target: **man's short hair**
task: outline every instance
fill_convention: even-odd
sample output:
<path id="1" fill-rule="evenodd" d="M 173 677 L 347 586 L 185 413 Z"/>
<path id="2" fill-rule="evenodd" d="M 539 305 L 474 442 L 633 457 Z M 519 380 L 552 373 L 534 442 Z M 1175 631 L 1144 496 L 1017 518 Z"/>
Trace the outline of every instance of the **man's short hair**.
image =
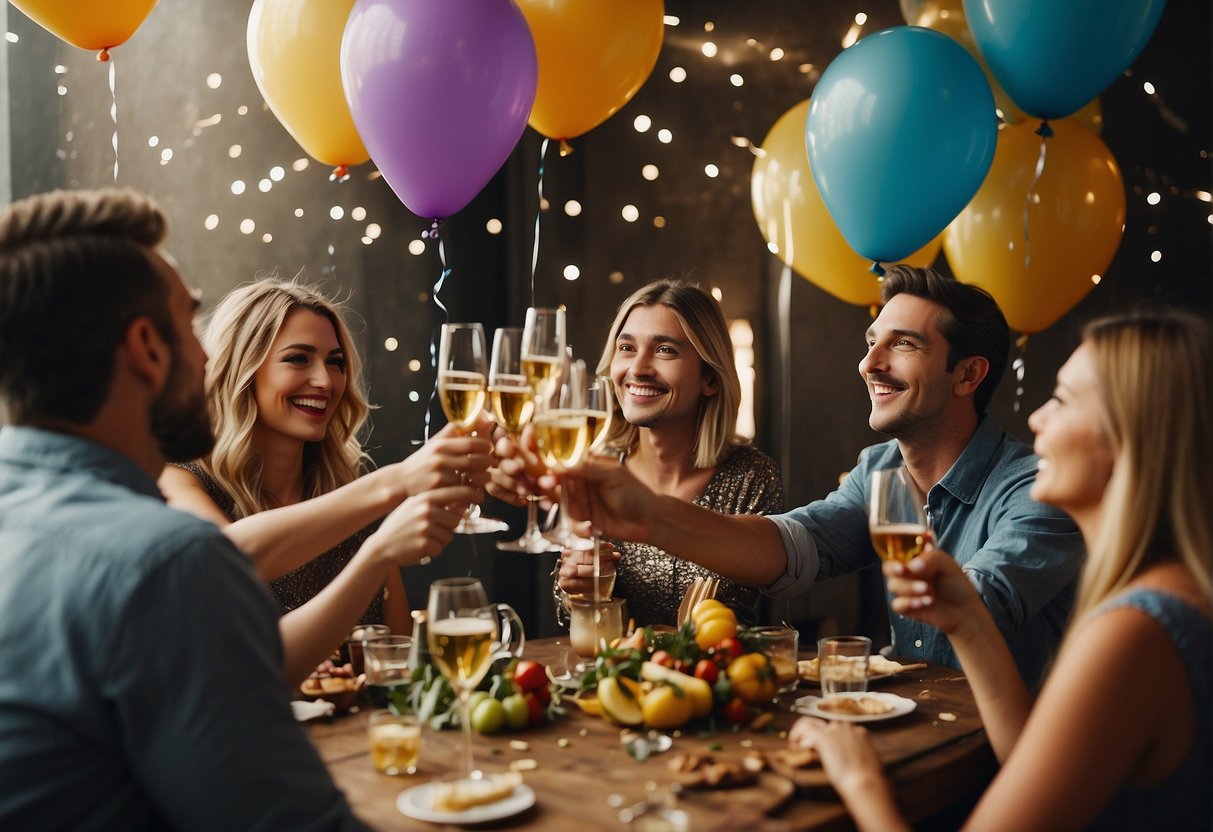
<path id="1" fill-rule="evenodd" d="M 145 315 L 170 345 L 178 342 L 168 305 L 170 288 L 148 253 L 167 236 L 167 217 L 150 198 L 130 190 L 104 189 L 92 191 L 57 191 L 26 198 L 7 207 L 0 219 L 0 401 L 10 422 L 24 424 L 55 420 L 84 424 L 95 418 L 106 398 L 115 370 L 116 349 L 132 320 Z"/>
<path id="2" fill-rule="evenodd" d="M 974 393 L 973 400 L 978 416 L 984 415 L 1007 366 L 1010 344 L 1010 330 L 1004 315 L 990 293 L 975 285 L 962 283 L 931 269 L 897 265 L 888 270 L 882 281 L 882 302 L 887 303 L 898 294 L 908 294 L 931 301 L 943 307 L 948 313 L 941 318 L 940 329 L 949 346 L 947 361 L 947 371 L 953 370 L 959 361 L 974 356 L 985 357 L 989 363 L 988 373 Z"/>

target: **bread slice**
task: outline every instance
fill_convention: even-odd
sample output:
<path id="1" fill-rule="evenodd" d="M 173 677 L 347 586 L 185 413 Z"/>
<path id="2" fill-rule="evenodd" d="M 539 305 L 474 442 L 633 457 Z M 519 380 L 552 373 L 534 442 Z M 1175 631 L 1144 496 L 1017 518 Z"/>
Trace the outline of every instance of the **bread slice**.
<path id="1" fill-rule="evenodd" d="M 478 806 L 494 803 L 509 797 L 517 786 L 523 784 L 521 773 L 511 772 L 488 774 L 478 779 L 464 779 L 436 784 L 432 790 L 432 803 L 434 810 L 446 812 L 459 812 Z"/>

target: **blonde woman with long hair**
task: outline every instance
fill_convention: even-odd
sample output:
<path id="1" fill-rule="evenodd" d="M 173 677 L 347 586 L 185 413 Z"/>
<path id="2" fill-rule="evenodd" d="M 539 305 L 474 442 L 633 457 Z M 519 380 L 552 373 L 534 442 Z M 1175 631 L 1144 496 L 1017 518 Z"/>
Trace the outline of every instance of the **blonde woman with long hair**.
<path id="1" fill-rule="evenodd" d="M 619 453 L 626 468 L 656 493 L 673 496 L 724 514 L 768 514 L 782 511 L 782 480 L 775 461 L 735 434 L 741 391 L 727 322 L 717 301 L 700 286 L 678 280 L 659 280 L 646 285 L 623 301 L 610 328 L 596 372 L 613 380 L 616 404 L 605 443 Z M 695 577 L 720 577 L 717 573 L 644 543 L 616 540 L 611 543 L 622 554 L 617 566 L 616 594 L 627 599 L 629 614 L 642 624 L 674 624 L 680 600 Z M 592 592 L 592 563 L 584 552 L 567 551 L 558 576 L 558 588 L 569 594 Z M 749 623 L 757 622 L 760 590 L 721 578 L 717 596 Z"/>
<path id="2" fill-rule="evenodd" d="M 1186 312 L 1155 312 L 1106 318 L 1087 326 L 1082 343 L 1059 371 L 1054 395 L 1029 420 L 1040 462 L 1032 497 L 1067 511 L 1079 527 L 1088 550 L 1073 621 L 1038 699 L 1034 704 L 992 619 L 955 562 L 932 551 L 906 565 L 887 563 L 884 568 L 896 612 L 929 623 L 948 634 L 972 687 L 992 746 L 1003 766 L 965 826 L 975 830 L 1207 828 L 1211 818 L 1211 598 L 1213 411 L 1210 401 L 1211 345 L 1208 322 Z M 860 728 L 803 720 L 794 725 L 791 741 L 819 749 L 826 770 L 861 830 L 905 829 L 874 751 Z"/>
<path id="3" fill-rule="evenodd" d="M 489 442 L 442 432 L 406 460 L 362 474 L 368 460 L 360 444 L 369 409 L 361 377 L 360 359 L 339 305 L 313 287 L 271 277 L 233 290 L 214 308 L 206 322 L 203 345 L 209 357 L 205 382 L 217 444 L 207 458 L 165 469 L 159 484 L 170 504 L 215 522 L 253 561 L 281 607 L 288 662 L 300 679 L 329 654 L 356 621 L 387 623 L 397 634 L 411 631 L 408 604 L 398 566 L 436 553 L 450 538 L 458 517 L 446 507 L 476 494 L 458 486 L 460 471 L 483 472 L 492 457 Z M 413 534 L 397 534 L 390 552 L 372 524 L 392 511 L 392 527 L 406 526 Z"/>

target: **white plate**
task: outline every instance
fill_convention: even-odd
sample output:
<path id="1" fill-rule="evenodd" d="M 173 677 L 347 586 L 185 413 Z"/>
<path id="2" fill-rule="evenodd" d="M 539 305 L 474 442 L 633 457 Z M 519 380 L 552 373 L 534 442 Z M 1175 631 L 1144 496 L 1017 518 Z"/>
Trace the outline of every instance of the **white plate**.
<path id="1" fill-rule="evenodd" d="M 884 702 L 892 707 L 889 711 L 878 714 L 866 714 L 862 715 L 832 712 L 819 709 L 818 705 L 823 698 L 818 696 L 807 696 L 796 699 L 791 708 L 796 712 L 824 719 L 861 723 L 886 720 L 902 716 L 915 710 L 918 704 L 913 700 L 890 693 L 868 691 L 864 693 L 843 693 L 836 696 L 851 698 L 866 697 Z"/>
<path id="2" fill-rule="evenodd" d="M 534 790 L 525 785 L 516 786 L 508 797 L 490 804 L 472 807 L 463 811 L 448 812 L 433 809 L 431 793 L 436 783 L 425 783 L 400 792 L 396 801 L 398 810 L 407 817 L 430 822 L 460 825 L 481 823 L 505 818 L 524 811 L 532 806 L 536 799 Z"/>

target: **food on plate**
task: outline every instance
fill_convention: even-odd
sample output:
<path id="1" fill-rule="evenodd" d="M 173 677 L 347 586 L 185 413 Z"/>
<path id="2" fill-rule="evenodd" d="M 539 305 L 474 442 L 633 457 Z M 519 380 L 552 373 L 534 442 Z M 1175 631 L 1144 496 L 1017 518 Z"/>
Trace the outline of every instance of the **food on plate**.
<path id="1" fill-rule="evenodd" d="M 667 768 L 676 775 L 680 783 L 686 788 L 727 788 L 751 784 L 757 779 L 757 775 L 765 766 L 765 762 L 759 757 L 748 757 L 742 761 L 715 758 L 711 754 L 694 751 L 675 754 L 667 764 Z"/>
<path id="2" fill-rule="evenodd" d="M 815 749 L 789 747 L 768 752 L 772 767 L 785 767 L 791 769 L 802 769 L 821 762 Z"/>
<path id="3" fill-rule="evenodd" d="M 300 693 L 307 698 L 322 698 L 333 703 L 337 708 L 343 710 L 353 705 L 364 682 L 364 676 L 354 676 L 349 665 L 335 666 L 327 664 L 313 673 L 300 684 Z"/>
<path id="4" fill-rule="evenodd" d="M 816 704 L 817 710 L 831 713 L 855 715 L 878 715 L 886 713 L 893 709 L 893 705 L 881 699 L 864 696 L 859 697 L 832 697 L 821 700 Z"/>
<path id="5" fill-rule="evenodd" d="M 888 659 L 879 654 L 870 656 L 868 666 L 868 678 L 887 676 L 902 672 L 926 667 L 926 662 L 917 662 L 904 664 Z M 816 682 L 820 680 L 818 662 L 817 658 L 798 661 L 798 667 L 800 678 Z"/>
<path id="6" fill-rule="evenodd" d="M 478 806 L 492 804 L 509 797 L 517 786 L 522 785 L 523 779 L 520 773 L 512 771 L 501 773 L 487 774 L 479 779 L 466 779 L 435 784 L 431 793 L 433 810 L 449 812 L 460 812 Z"/>

